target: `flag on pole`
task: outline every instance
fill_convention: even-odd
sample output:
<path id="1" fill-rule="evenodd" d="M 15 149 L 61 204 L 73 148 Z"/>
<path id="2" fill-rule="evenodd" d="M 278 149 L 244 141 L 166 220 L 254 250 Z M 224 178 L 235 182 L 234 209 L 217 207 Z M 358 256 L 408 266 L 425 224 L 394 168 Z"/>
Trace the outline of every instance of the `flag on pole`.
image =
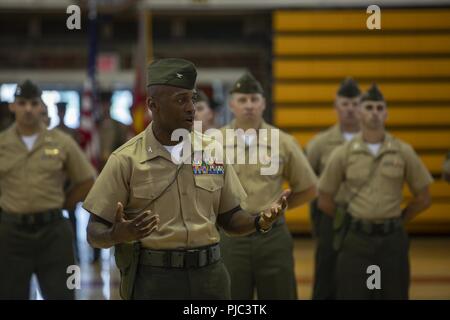
<path id="1" fill-rule="evenodd" d="M 131 109 L 133 120 L 133 130 L 135 134 L 137 134 L 143 131 L 151 121 L 151 115 L 149 110 L 146 105 L 146 85 L 145 70 L 147 53 L 146 46 L 146 30 L 147 26 L 146 19 L 146 14 L 145 10 L 138 10 L 139 27 L 138 34 L 138 44 L 135 55 L 135 80 L 133 92 L 133 105 Z"/>
<path id="2" fill-rule="evenodd" d="M 89 0 L 89 24 L 88 28 L 89 36 L 88 73 L 87 78 L 84 84 L 81 108 L 80 126 L 79 130 L 80 146 L 82 147 L 91 163 L 98 169 L 99 162 L 100 146 L 99 136 L 97 132 L 96 123 L 97 114 L 96 110 L 96 67 L 97 45 L 97 25 L 96 0 Z"/>

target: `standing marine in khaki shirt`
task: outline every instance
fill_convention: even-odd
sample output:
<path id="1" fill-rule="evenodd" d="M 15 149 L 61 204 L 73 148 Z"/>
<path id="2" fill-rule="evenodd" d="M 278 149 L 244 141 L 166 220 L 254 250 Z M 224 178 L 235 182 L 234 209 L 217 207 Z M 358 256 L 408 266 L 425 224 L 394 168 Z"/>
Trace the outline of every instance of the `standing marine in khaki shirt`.
<path id="1" fill-rule="evenodd" d="M 248 197 L 240 204 L 246 211 L 254 213 L 267 209 L 275 199 L 279 197 L 282 191 L 284 181 L 288 181 L 292 193 L 288 201 L 290 207 L 297 207 L 313 199 L 316 195 L 316 185 L 317 179 L 301 149 L 293 137 L 264 122 L 262 115 L 265 108 L 265 101 L 261 84 L 249 73 L 243 75 L 234 85 L 231 91 L 230 107 L 235 116 L 235 120 L 221 130 L 226 139 L 224 145 L 225 152 L 236 156 L 233 162 L 233 166 Z M 245 237 L 235 238 L 223 235 L 221 245 L 224 255 L 224 261 L 230 273 L 231 281 L 231 295 L 233 299 L 253 299 L 255 291 L 258 299 L 297 299 L 297 290 L 293 254 L 293 240 L 283 218 L 274 224 L 272 229 L 267 234 L 253 233 Z M 278 168 L 269 174 L 262 174 L 262 168 L 269 166 L 259 161 L 251 165 L 250 158 L 267 148 L 267 154 L 275 157 L 273 161 L 278 161 Z M 238 153 L 245 155 L 245 163 L 238 163 Z M 279 141 L 272 141 L 273 130 L 279 134 Z M 240 144 L 236 139 L 242 140 Z"/>
<path id="2" fill-rule="evenodd" d="M 205 146 L 215 142 L 210 138 L 192 130 L 195 112 L 193 102 L 194 90 L 197 73 L 195 66 L 189 61 L 171 58 L 153 61 L 148 68 L 148 90 L 147 104 L 153 114 L 153 121 L 144 131 L 113 152 L 83 205 L 92 214 L 87 229 L 89 243 L 94 247 L 105 248 L 115 246 L 121 250 L 129 242 L 137 250 L 127 257 L 122 256 L 116 260 L 122 272 L 121 296 L 128 299 L 226 299 L 230 297 L 229 276 L 222 262 L 218 243 L 220 239 L 216 224 L 233 234 L 249 234 L 257 229 L 267 230 L 285 210 L 289 191 L 284 192 L 276 203 L 256 217 L 242 210 L 240 204 L 245 194 L 232 167 L 218 158 L 213 161 L 202 152 L 195 148 L 196 141 Z M 172 134 L 181 129 L 188 134 L 181 141 L 172 139 Z M 183 151 L 194 143 L 194 152 Z M 219 143 L 218 150 L 224 151 Z"/>
<path id="3" fill-rule="evenodd" d="M 359 106 L 359 101 L 361 93 L 357 83 L 351 78 L 345 78 L 338 89 L 335 101 L 335 108 L 338 118 L 338 123 L 313 138 L 308 144 L 306 149 L 307 157 L 315 173 L 320 176 L 324 169 L 328 159 L 333 150 L 338 146 L 352 139 L 359 130 L 359 122 L 356 115 L 357 110 Z M 312 299 L 317 300 L 327 300 L 335 298 L 335 274 L 336 252 L 333 247 L 333 218 L 319 210 L 316 199 L 310 205 L 313 234 L 317 240 L 314 269 L 315 267 Z M 342 197 L 343 189 L 338 193 L 337 200 Z"/>
<path id="4" fill-rule="evenodd" d="M 429 186 L 432 182 L 431 176 L 411 146 L 393 137 L 385 131 L 385 123 L 387 116 L 387 107 L 383 95 L 374 84 L 362 97 L 360 109 L 358 113 L 362 132 L 349 142 L 334 150 L 319 181 L 319 208 L 331 216 L 335 215 L 336 205 L 335 197 L 343 183 L 347 186 L 346 198 L 348 219 L 344 219 L 342 229 L 347 231 L 338 253 L 336 268 L 338 299 L 407 299 L 409 286 L 409 241 L 403 225 L 431 205 Z M 401 209 L 403 186 L 406 181 L 414 197 Z M 368 279 L 374 266 L 378 267 L 381 274 L 377 277 L 381 282 L 369 283 L 376 288 L 370 288 Z"/>
<path id="5" fill-rule="evenodd" d="M 28 299 L 31 274 L 36 273 L 44 299 L 74 299 L 74 291 L 67 287 L 67 268 L 74 263 L 72 240 L 72 233 L 69 223 L 62 215 L 62 209 L 73 209 L 77 202 L 82 200 L 93 184 L 95 172 L 78 146 L 69 136 L 57 130 L 47 130 L 43 125 L 41 115 L 43 108 L 40 98 L 41 92 L 38 87 L 28 80 L 17 87 L 14 102 L 9 106 L 17 121 L 8 129 L 0 134 L 0 281 L 0 299 Z M 66 177 L 75 185 L 67 195 L 64 191 L 64 184 Z"/>

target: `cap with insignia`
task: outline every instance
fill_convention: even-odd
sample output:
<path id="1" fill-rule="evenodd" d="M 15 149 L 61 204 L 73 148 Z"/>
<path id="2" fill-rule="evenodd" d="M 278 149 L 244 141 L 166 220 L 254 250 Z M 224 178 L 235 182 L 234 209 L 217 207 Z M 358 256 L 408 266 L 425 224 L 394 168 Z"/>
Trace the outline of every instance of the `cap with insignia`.
<path id="1" fill-rule="evenodd" d="M 357 83 L 353 78 L 350 77 L 346 77 L 341 83 L 339 88 L 337 92 L 337 95 L 349 98 L 353 98 L 358 96 L 362 93 L 361 92 Z"/>
<path id="2" fill-rule="evenodd" d="M 25 80 L 22 84 L 18 85 L 17 86 L 15 93 L 15 97 L 19 97 L 27 99 L 31 99 L 38 98 L 40 97 L 42 92 L 38 86 L 29 80 Z"/>
<path id="3" fill-rule="evenodd" d="M 247 72 L 237 80 L 230 91 L 230 93 L 242 93 L 247 94 L 258 93 L 263 94 L 263 90 L 261 84 L 254 77 L 251 73 Z"/>
<path id="4" fill-rule="evenodd" d="M 158 85 L 167 85 L 186 89 L 193 90 L 195 85 L 197 74 L 196 68 L 194 64 L 187 60 L 175 58 L 167 58 L 165 59 L 155 60 L 148 65 L 147 80 L 147 86 Z"/>
<path id="5" fill-rule="evenodd" d="M 383 95 L 376 84 L 374 82 L 371 87 L 368 90 L 368 91 L 363 94 L 361 98 L 361 101 L 385 101 Z"/>

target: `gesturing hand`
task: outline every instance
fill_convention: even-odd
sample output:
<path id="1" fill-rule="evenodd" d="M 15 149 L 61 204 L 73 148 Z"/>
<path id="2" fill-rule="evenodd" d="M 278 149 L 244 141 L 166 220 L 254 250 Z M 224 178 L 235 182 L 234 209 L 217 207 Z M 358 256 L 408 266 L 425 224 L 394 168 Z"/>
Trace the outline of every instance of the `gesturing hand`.
<path id="1" fill-rule="evenodd" d="M 135 218 L 130 220 L 126 220 L 124 216 L 122 203 L 118 202 L 116 212 L 115 221 L 111 229 L 111 238 L 117 243 L 129 242 L 138 240 L 144 238 L 148 236 L 155 230 L 157 230 L 159 222 L 159 216 L 156 214 L 152 215 L 151 209 L 140 214 Z"/>
<path id="2" fill-rule="evenodd" d="M 271 205 L 272 206 L 261 213 L 261 217 L 259 221 L 260 227 L 264 230 L 270 228 L 273 222 L 277 220 L 285 211 L 288 205 L 287 199 L 291 193 L 291 189 L 285 189 L 282 193 L 277 201 Z"/>

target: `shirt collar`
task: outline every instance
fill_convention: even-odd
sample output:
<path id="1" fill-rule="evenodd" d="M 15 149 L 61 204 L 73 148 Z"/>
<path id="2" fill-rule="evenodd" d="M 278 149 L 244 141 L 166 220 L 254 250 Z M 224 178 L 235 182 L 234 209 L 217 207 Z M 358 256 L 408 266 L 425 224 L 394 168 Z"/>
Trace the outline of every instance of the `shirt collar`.
<path id="1" fill-rule="evenodd" d="M 164 158 L 169 161 L 173 162 L 171 158 L 171 154 L 167 150 L 156 138 L 153 131 L 153 122 L 151 122 L 143 132 L 143 140 L 144 150 L 142 150 L 141 161 L 141 163 L 160 157 Z M 191 155 L 193 155 L 195 150 L 192 142 L 194 138 L 201 143 L 203 143 L 202 134 L 198 133 L 193 130 L 188 136 L 191 147 Z M 190 156 L 189 154 L 183 154 L 180 161 L 185 162 L 186 158 Z"/>
<path id="2" fill-rule="evenodd" d="M 263 119 L 260 126 L 256 131 L 258 132 L 259 129 L 265 129 L 267 130 L 264 136 L 260 138 L 261 137 L 257 136 L 256 141 L 257 145 L 271 147 L 271 140 L 270 142 L 271 137 L 270 130 L 274 129 L 275 130 L 280 130 L 277 128 L 275 128 L 266 123 Z M 236 146 L 237 148 L 237 144 L 235 143 L 234 134 L 229 136 L 226 134 L 226 130 L 224 130 L 225 137 L 224 144 L 227 147 L 232 147 Z M 229 125 L 224 128 L 226 129 L 231 129 L 236 130 L 236 121 L 235 119 L 231 121 Z M 244 142 L 243 143 L 244 146 L 247 146 Z"/>
<path id="3" fill-rule="evenodd" d="M 380 150 L 377 156 L 377 157 L 385 153 L 394 152 L 398 151 L 399 147 L 395 140 L 393 136 L 386 132 L 385 131 L 385 136 L 384 140 L 381 145 Z M 369 153 L 371 154 L 369 150 L 368 149 L 366 142 L 363 140 L 362 133 L 358 133 L 349 143 L 350 143 L 350 151 L 353 153 L 358 153 L 362 152 L 365 153 Z"/>
<path id="4" fill-rule="evenodd" d="M 23 142 L 19 133 L 17 129 L 17 124 L 13 123 L 9 128 L 5 130 L 5 135 L 3 143 L 8 144 L 16 144 L 18 143 L 23 144 Z M 32 150 L 36 149 L 38 147 L 44 142 L 49 142 L 53 140 L 51 136 L 47 134 L 49 130 L 43 127 L 41 127 L 38 132 L 37 131 L 38 136 L 35 142 Z M 25 144 L 24 147 L 25 149 Z"/>

